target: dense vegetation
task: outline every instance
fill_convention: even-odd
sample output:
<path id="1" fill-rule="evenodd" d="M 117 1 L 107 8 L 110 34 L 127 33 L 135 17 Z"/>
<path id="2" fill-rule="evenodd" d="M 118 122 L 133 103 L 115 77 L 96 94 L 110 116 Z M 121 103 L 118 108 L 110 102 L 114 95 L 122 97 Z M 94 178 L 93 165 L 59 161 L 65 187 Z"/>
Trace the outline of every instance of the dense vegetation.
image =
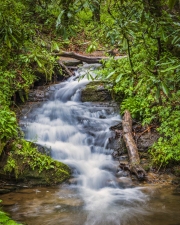
<path id="1" fill-rule="evenodd" d="M 86 51 L 114 49 L 127 56 L 119 60 L 111 59 L 105 63 L 100 75 L 101 79 L 110 81 L 110 89 L 118 96 L 124 97 L 121 106 L 121 114 L 126 109 L 130 110 L 134 119 L 140 120 L 144 125 L 149 126 L 155 124 L 161 136 L 158 141 L 150 150 L 154 163 L 161 165 L 180 161 L 180 45 L 180 8 L 179 1 L 173 0 L 158 1 L 148 0 L 127 1 L 99 0 L 10 0 L 0 0 L 0 84 L 0 155 L 11 146 L 7 165 L 3 168 L 8 172 L 15 172 L 16 178 L 21 173 L 17 166 L 17 157 L 22 156 L 29 161 L 30 168 L 36 165 L 41 173 L 43 168 L 48 169 L 54 167 L 54 163 L 37 156 L 38 160 L 33 164 L 34 147 L 22 140 L 15 114 L 12 109 L 16 108 L 17 99 L 26 100 L 29 90 L 37 80 L 43 78 L 48 82 L 54 80 L 54 68 L 57 67 L 56 57 L 52 55 L 52 51 L 59 51 L 63 48 L 78 51 Z"/>
<path id="2" fill-rule="evenodd" d="M 0 51 L 0 82 L 1 86 L 0 93 L 0 154 L 9 141 L 19 136 L 18 127 L 15 115 L 10 109 L 16 104 L 17 97 L 24 101 L 28 94 L 29 89 L 34 82 L 42 76 L 44 76 L 47 82 L 53 79 L 54 68 L 56 65 L 56 58 L 51 54 L 54 50 L 58 51 L 64 47 L 79 50 L 84 50 L 84 46 L 90 51 L 100 48 L 115 48 L 128 57 L 115 61 L 112 59 L 104 64 L 104 69 L 102 72 L 102 79 L 107 79 L 111 81 L 112 89 L 115 93 L 123 95 L 123 101 L 121 105 L 121 112 L 125 109 L 129 109 L 134 117 L 142 120 L 143 124 L 148 125 L 154 123 L 158 124 L 158 130 L 162 136 L 151 150 L 152 155 L 155 162 L 165 164 L 172 160 L 180 161 L 180 136 L 179 132 L 180 126 L 180 110 L 179 101 L 180 93 L 179 89 L 180 77 L 179 55 L 180 51 L 180 41 L 179 4 L 175 1 L 155 1 L 150 0 L 142 1 L 105 1 L 101 0 L 87 1 L 89 0 L 80 1 L 76 0 L 62 1 L 43 0 L 31 1 L 32 0 L 20 1 L 6 0 L 1 2 L 0 15 L 0 38 L 1 42 Z"/>
<path id="3" fill-rule="evenodd" d="M 22 1 L 7 0 L 1 1 L 0 15 L 0 38 L 1 42 L 0 51 L 0 82 L 1 86 L 0 93 L 0 155 L 9 141 L 16 139 L 19 135 L 18 126 L 14 112 L 10 109 L 15 106 L 17 97 L 25 102 L 29 90 L 36 80 L 41 79 L 43 75 L 47 82 L 53 80 L 54 72 L 56 66 L 56 59 L 52 54 L 53 51 L 59 51 L 63 48 L 74 50 L 82 51 L 86 50 L 90 52 L 99 48 L 104 49 L 118 49 L 120 53 L 128 55 L 120 60 L 116 60 L 112 59 L 104 63 L 104 68 L 101 74 L 102 78 L 111 82 L 111 87 L 112 91 L 119 95 L 123 96 L 123 101 L 121 105 L 121 112 L 126 109 L 130 110 L 134 118 L 141 120 L 144 125 L 157 124 L 161 137 L 151 150 L 154 162 L 161 164 L 166 164 L 172 161 L 180 161 L 180 118 L 180 110 L 179 105 L 180 93 L 179 89 L 180 79 L 180 67 L 179 63 L 180 41 L 179 2 L 174 0 L 166 1 L 154 1 L 150 0 L 142 1 L 106 1 L 101 0 L 87 1 L 71 0 L 67 1 L 39 0 L 34 1 L 30 0 Z"/>
<path id="4" fill-rule="evenodd" d="M 125 1 L 109 6 L 108 11 L 113 21 L 109 32 L 116 31 L 110 35 L 111 39 L 121 51 L 126 52 L 128 57 L 118 61 L 112 60 L 106 63 L 103 73 L 104 80 L 110 80 L 113 84 L 112 90 L 121 96 L 123 95 L 123 101 L 121 104 L 121 112 L 128 108 L 135 119 L 140 119 L 144 125 L 156 124 L 158 130 L 161 136 L 156 144 L 150 150 L 154 163 L 161 165 L 165 165 L 171 162 L 180 160 L 180 101 L 180 63 L 179 59 L 180 53 L 180 22 L 179 5 L 176 3 L 174 10 L 172 1 Z"/>

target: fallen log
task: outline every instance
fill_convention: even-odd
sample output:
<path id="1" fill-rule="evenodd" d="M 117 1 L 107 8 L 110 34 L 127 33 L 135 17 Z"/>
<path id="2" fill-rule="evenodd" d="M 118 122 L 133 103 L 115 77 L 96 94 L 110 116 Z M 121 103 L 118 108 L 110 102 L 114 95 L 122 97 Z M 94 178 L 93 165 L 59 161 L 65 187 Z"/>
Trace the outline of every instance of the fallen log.
<path id="1" fill-rule="evenodd" d="M 106 60 L 110 58 L 108 57 L 103 56 L 101 57 L 93 57 L 81 55 L 74 52 L 69 52 L 61 51 L 63 52 L 55 53 L 56 52 L 52 53 L 52 55 L 57 56 L 67 57 L 76 59 L 81 61 L 84 62 L 91 64 L 96 63 L 101 63 L 102 60 Z M 117 56 L 113 58 L 118 59 L 123 57 L 127 57 L 125 56 Z"/>
<path id="2" fill-rule="evenodd" d="M 123 138 L 125 142 L 128 151 L 129 159 L 130 163 L 129 170 L 136 175 L 139 180 L 143 180 L 145 179 L 147 175 L 145 171 L 141 166 L 140 163 L 140 159 L 137 146 L 136 145 L 135 141 L 132 135 L 132 120 L 130 112 L 127 109 L 124 114 L 123 121 L 122 119 L 123 134 Z"/>
<path id="3" fill-rule="evenodd" d="M 92 57 L 81 55 L 73 52 L 69 52 L 61 51 L 63 52 L 56 53 L 52 53 L 52 55 L 66 57 L 77 59 L 84 62 L 92 64 L 90 63 L 101 63 L 99 62 L 103 59 L 107 59 L 109 57 Z"/>

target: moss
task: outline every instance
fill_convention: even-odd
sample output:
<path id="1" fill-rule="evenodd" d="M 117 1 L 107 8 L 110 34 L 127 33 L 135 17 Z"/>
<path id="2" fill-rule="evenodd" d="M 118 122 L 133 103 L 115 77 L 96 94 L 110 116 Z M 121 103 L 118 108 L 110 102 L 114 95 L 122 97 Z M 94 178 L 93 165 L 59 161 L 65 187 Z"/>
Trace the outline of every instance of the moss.
<path id="1" fill-rule="evenodd" d="M 84 102 L 98 102 L 111 101 L 112 99 L 111 95 L 109 91 L 106 86 L 107 86 L 107 83 L 100 81 L 93 81 L 86 85 L 86 86 L 82 91 L 82 96 L 81 100 Z"/>
<path id="2" fill-rule="evenodd" d="M 172 169 L 174 170 L 174 174 L 179 177 L 180 177 L 180 166 L 176 166 Z"/>
<path id="3" fill-rule="evenodd" d="M 47 185 L 60 183 L 64 181 L 70 177 L 70 170 L 68 166 L 60 162 L 54 160 L 50 157 L 46 155 L 42 154 L 38 152 L 36 147 L 31 143 L 21 139 L 15 141 L 6 149 L 6 153 L 1 159 L 1 164 L 3 164 L 3 171 L 1 167 L 1 173 L 5 173 L 4 174 L 16 179 L 16 181 L 26 182 L 28 185 Z"/>

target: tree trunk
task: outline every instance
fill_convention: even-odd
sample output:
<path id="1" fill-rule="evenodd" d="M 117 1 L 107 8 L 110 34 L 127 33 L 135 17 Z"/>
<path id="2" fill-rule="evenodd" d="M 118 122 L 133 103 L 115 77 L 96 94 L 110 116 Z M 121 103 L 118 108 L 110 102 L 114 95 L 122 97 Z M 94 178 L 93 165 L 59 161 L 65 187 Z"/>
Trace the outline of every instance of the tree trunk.
<path id="1" fill-rule="evenodd" d="M 63 51 L 59 53 L 52 53 L 52 55 L 66 57 L 68 57 L 80 60 L 81 61 L 88 63 L 101 63 L 99 62 L 103 59 L 107 59 L 109 57 L 91 57 L 82 55 L 72 52 L 67 52 Z"/>
<path id="2" fill-rule="evenodd" d="M 81 55 L 73 52 L 67 52 L 63 51 L 58 53 L 55 52 L 51 54 L 54 56 L 59 56 L 73 58 L 81 61 L 84 62 L 91 64 L 96 63 L 101 63 L 101 60 L 106 60 L 110 58 L 108 57 L 103 57 L 105 56 L 99 57 L 93 57 Z M 126 56 L 117 56 L 113 58 L 118 59 L 119 59 L 123 57 L 128 57 Z"/>
<path id="3" fill-rule="evenodd" d="M 132 135 L 132 119 L 129 111 L 127 110 L 126 110 L 122 121 L 123 133 L 123 138 L 125 142 L 128 152 L 130 164 L 130 168 L 129 166 L 130 171 L 136 175 L 139 180 L 141 180 L 145 179 L 146 175 L 146 173 L 142 167 L 140 165 L 140 160 L 137 147 Z"/>

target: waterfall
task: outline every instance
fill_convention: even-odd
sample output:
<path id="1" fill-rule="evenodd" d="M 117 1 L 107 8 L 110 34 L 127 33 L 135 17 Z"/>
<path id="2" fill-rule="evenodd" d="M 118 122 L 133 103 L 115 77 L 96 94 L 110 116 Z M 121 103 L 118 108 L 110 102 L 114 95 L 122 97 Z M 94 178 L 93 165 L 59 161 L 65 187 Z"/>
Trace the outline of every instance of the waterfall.
<path id="1" fill-rule="evenodd" d="M 82 198 L 84 203 L 83 207 L 87 214 L 85 225 L 95 225 L 138 224 L 138 218 L 140 214 L 146 214 L 145 205 L 147 197 L 139 187 L 129 187 L 125 188 L 121 184 L 116 176 L 117 167 L 117 163 L 113 161 L 112 154 L 112 149 L 108 147 L 109 139 L 113 134 L 108 128 L 118 123 L 121 119 L 120 116 L 113 107 L 101 104 L 81 103 L 81 91 L 89 81 L 86 76 L 78 82 L 78 77 L 85 74 L 87 69 L 85 67 L 83 71 L 77 71 L 75 76 L 62 83 L 54 85 L 55 90 L 51 100 L 43 103 L 41 107 L 37 108 L 28 114 L 27 121 L 28 125 L 25 131 L 25 138 L 28 140 L 36 140 L 37 143 L 51 148 L 52 157 L 57 160 L 64 162 L 72 168 L 72 175 L 76 182 L 70 185 L 76 187 Z"/>

